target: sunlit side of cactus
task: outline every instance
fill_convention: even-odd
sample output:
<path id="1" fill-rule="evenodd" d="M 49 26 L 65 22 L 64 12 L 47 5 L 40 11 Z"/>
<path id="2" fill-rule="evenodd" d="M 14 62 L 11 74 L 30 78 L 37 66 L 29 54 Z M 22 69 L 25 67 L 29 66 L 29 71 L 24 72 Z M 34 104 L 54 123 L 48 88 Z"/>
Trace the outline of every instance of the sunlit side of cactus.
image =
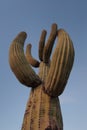
<path id="1" fill-rule="evenodd" d="M 62 29 L 57 30 L 57 25 L 53 23 L 52 27 L 51 32 L 48 39 L 45 45 L 46 34 L 47 34 L 46 30 L 43 30 L 40 38 L 39 45 L 39 51 L 38 51 L 40 62 L 34 58 L 33 57 L 31 53 L 31 44 L 28 44 L 26 49 L 26 53 L 25 55 L 23 49 L 25 38 L 26 40 L 26 34 L 25 32 L 21 32 L 13 41 L 10 47 L 9 56 L 9 60 L 10 66 L 17 78 L 21 83 L 29 87 L 32 87 L 29 99 L 27 103 L 26 109 L 21 130 L 63 130 L 63 123 L 61 111 L 60 104 L 58 96 L 62 94 L 64 90 L 66 85 L 73 65 L 74 57 L 74 49 L 72 41 L 67 33 Z M 50 58 L 55 40 L 57 37 L 57 43 L 53 53 L 51 60 Z M 39 67 L 39 71 L 38 76 L 34 71 L 31 66 L 35 67 Z"/>
<path id="2" fill-rule="evenodd" d="M 50 67 L 50 68 L 46 81 L 45 87 L 45 91 L 51 96 L 59 96 L 63 91 L 65 87 L 71 71 L 74 59 L 74 50 L 72 42 L 69 36 L 64 30 L 60 29 L 60 31 L 59 29 L 57 34 L 58 38 L 58 42 L 55 49 L 53 54 L 52 57 L 52 61 Z"/>

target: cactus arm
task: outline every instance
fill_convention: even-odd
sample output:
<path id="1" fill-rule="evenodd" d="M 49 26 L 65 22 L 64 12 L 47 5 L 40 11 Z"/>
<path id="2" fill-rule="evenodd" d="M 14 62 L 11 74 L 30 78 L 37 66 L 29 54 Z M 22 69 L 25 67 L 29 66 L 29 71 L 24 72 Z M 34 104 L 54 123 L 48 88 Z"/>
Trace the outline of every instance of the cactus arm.
<path id="1" fill-rule="evenodd" d="M 58 32 L 58 42 L 52 57 L 52 60 L 48 75 L 48 76 L 46 80 L 45 86 L 45 90 L 49 95 L 54 96 L 59 96 L 63 91 L 67 82 L 69 76 L 71 71 L 74 59 L 74 49 L 71 41 L 69 36 L 64 30 L 60 29 Z"/>
<path id="2" fill-rule="evenodd" d="M 28 44 L 26 48 L 26 58 L 29 63 L 30 64 L 34 67 L 39 67 L 39 63 L 40 64 L 38 60 L 34 59 L 31 54 L 31 49 L 32 45 L 30 44 Z"/>
<path id="3" fill-rule="evenodd" d="M 25 32 L 21 32 L 13 41 L 10 47 L 9 54 L 9 63 L 12 70 L 19 81 L 23 84 L 29 87 L 35 87 L 41 84 L 41 80 L 37 74 L 36 76 L 36 74 L 27 61 L 25 57 L 23 49 L 24 43 L 25 40 L 27 35 L 26 34 Z"/>
<path id="4" fill-rule="evenodd" d="M 48 63 L 49 61 L 52 50 L 53 45 L 57 34 L 57 26 L 58 25 L 54 24 L 52 26 L 50 35 L 46 43 L 46 45 L 44 49 L 43 56 L 43 61 L 44 63 Z"/>
<path id="5" fill-rule="evenodd" d="M 43 60 L 43 53 L 45 42 L 46 34 L 47 34 L 46 30 L 43 30 L 40 37 L 39 46 L 39 58 L 42 62 Z"/>

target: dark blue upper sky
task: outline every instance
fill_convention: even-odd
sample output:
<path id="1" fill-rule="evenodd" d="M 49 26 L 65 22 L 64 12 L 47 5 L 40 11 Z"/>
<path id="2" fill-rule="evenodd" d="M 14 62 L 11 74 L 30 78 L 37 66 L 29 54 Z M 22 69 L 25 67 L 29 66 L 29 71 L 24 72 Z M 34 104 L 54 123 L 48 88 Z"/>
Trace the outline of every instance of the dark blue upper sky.
<path id="1" fill-rule="evenodd" d="M 70 35 L 74 45 L 75 51 L 75 60 L 71 75 L 70 76 L 68 83 L 64 92 L 60 97 L 61 107 L 63 115 L 64 125 L 64 130 L 85 130 L 86 128 L 87 116 L 87 105 L 86 101 L 87 97 L 86 91 L 87 93 L 87 61 L 86 59 L 87 53 L 87 1 L 85 0 L 50 0 L 43 0 L 45 1 L 39 0 L 13 0 L 15 1 L 10 0 L 4 1 L 6 0 L 0 0 L 0 54 L 0 71 L 1 75 L 0 86 L 0 127 L 1 130 L 20 130 L 27 101 L 29 95 L 30 89 L 20 84 L 13 74 L 9 66 L 8 59 L 9 51 L 9 47 L 11 43 L 11 42 L 18 33 L 25 30 L 28 35 L 25 46 L 26 46 L 27 43 L 32 43 L 32 53 L 35 58 L 38 58 L 38 43 L 42 29 L 46 29 L 49 35 L 50 30 L 52 23 L 56 23 L 58 24 L 58 28 L 62 28 L 66 30 L 69 34 Z"/>

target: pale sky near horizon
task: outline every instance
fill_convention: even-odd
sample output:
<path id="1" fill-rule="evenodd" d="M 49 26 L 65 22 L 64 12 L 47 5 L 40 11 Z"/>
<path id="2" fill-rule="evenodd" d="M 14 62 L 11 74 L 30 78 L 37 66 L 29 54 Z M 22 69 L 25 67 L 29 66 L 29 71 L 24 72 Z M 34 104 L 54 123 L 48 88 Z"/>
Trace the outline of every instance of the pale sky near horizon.
<path id="1" fill-rule="evenodd" d="M 48 33 L 47 37 L 48 37 L 51 27 L 52 23 L 56 23 L 58 24 L 58 28 L 62 28 L 66 30 L 69 34 L 73 42 L 75 50 L 75 59 L 72 71 L 65 89 L 64 93 L 60 96 L 60 100 L 63 118 L 64 128 L 64 130 L 86 130 L 87 128 L 87 73 L 87 33 L 87 1 L 85 0 L 43 0 L 45 1 L 39 0 L 14 0 L 16 1 L 8 0 L 0 0 L 0 54 L 0 71 L 1 75 L 0 82 L 0 130 L 21 130 L 21 127 L 26 104 L 29 96 L 30 88 L 28 88 L 19 83 L 17 79 L 16 79 L 9 66 L 8 59 L 9 51 L 9 47 L 12 41 L 18 33 L 22 31 L 26 31 L 27 35 L 28 35 L 26 41 L 25 46 L 26 48 L 27 43 L 31 43 L 32 45 L 32 55 L 36 58 L 38 58 L 38 43 L 42 29 L 46 29 Z"/>

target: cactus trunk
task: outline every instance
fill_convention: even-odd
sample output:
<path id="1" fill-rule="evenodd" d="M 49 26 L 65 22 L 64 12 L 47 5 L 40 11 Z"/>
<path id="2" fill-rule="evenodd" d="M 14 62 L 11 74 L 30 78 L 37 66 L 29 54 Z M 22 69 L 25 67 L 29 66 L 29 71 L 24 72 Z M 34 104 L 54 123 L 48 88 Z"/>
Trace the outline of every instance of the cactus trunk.
<path id="1" fill-rule="evenodd" d="M 63 130 L 63 124 L 61 111 L 59 99 L 60 98 L 56 97 L 54 98 L 50 96 L 45 93 L 44 92 L 43 87 L 44 83 L 43 84 L 39 86 L 34 89 L 32 89 L 30 96 L 30 97 L 27 104 L 25 113 L 23 121 L 22 130 Z M 46 66 L 44 63 L 41 63 L 40 66 L 40 70 L 39 75 L 40 77 L 43 81 L 44 82 L 47 76 L 46 74 L 48 73 L 49 69 L 49 65 Z M 43 72 L 42 70 L 43 67 Z"/>

